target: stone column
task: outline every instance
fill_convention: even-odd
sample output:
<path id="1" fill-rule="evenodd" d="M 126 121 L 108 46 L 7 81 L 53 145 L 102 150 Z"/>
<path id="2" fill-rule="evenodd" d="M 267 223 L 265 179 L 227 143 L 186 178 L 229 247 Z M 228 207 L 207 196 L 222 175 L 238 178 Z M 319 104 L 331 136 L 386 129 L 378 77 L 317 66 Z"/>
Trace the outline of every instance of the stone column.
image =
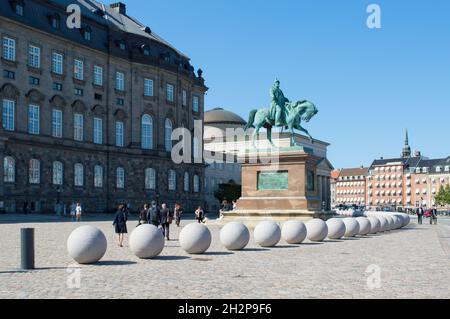
<path id="1" fill-rule="evenodd" d="M 318 176 L 317 178 L 318 182 L 318 194 L 320 202 L 320 211 L 322 208 L 323 196 L 323 178 L 322 176 Z"/>
<path id="2" fill-rule="evenodd" d="M 4 204 L 5 206 L 4 180 L 4 152 L 6 140 L 6 138 L 1 137 L 2 133 L 3 135 L 3 131 L 0 127 L 0 176 L 0 203 L 1 201 L 0 207 L 0 211 L 2 211 L 5 209 Z"/>
<path id="3" fill-rule="evenodd" d="M 326 177 L 326 181 L 327 199 L 327 206 L 326 206 L 328 211 L 331 211 L 331 179 L 330 177 Z"/>

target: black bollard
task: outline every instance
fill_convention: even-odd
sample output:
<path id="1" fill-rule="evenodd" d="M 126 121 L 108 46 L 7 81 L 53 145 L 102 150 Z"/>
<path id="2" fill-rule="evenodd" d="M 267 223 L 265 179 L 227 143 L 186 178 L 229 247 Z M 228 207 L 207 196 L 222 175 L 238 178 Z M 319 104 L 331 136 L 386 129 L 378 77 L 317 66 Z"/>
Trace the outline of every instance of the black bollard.
<path id="1" fill-rule="evenodd" d="M 35 269 L 35 265 L 34 238 L 34 229 L 30 228 L 22 228 L 21 231 L 21 270 L 30 270 Z"/>

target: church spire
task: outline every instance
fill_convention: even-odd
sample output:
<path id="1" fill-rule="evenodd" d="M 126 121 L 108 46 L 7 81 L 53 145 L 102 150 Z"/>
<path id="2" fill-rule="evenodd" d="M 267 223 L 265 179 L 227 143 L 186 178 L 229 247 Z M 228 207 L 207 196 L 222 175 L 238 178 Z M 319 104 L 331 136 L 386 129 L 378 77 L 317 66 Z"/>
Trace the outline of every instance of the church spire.
<path id="1" fill-rule="evenodd" d="M 402 154 L 403 159 L 404 158 L 410 158 L 411 156 L 411 147 L 409 145 L 409 135 L 408 130 L 406 130 L 406 134 L 405 143 Z"/>

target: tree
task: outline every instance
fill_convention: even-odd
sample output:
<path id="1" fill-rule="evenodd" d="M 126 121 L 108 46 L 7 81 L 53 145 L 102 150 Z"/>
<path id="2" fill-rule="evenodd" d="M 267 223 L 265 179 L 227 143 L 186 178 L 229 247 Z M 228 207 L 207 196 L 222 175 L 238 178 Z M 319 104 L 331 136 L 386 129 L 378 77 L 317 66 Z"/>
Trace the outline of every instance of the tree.
<path id="1" fill-rule="evenodd" d="M 230 202 L 238 200 L 241 196 L 241 191 L 242 189 L 240 185 L 237 185 L 233 183 L 229 183 L 227 184 L 223 184 L 219 185 L 219 189 L 215 194 L 215 196 L 219 201 L 221 204 L 225 199 L 229 204 Z"/>
<path id="2" fill-rule="evenodd" d="M 435 199 L 436 205 L 443 206 L 445 206 L 450 205 L 450 185 L 445 186 L 447 187 L 441 186 L 439 191 L 435 197 Z"/>

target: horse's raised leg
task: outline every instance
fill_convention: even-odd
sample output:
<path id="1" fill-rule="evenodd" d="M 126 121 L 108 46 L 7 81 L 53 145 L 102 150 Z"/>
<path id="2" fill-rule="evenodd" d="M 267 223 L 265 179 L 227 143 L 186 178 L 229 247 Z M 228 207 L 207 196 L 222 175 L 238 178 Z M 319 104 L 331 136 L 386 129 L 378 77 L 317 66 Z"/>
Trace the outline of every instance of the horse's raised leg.
<path id="1" fill-rule="evenodd" d="M 275 144 L 273 143 L 272 136 L 272 128 L 268 128 L 267 130 L 267 134 L 268 140 L 273 147 L 275 147 Z"/>

